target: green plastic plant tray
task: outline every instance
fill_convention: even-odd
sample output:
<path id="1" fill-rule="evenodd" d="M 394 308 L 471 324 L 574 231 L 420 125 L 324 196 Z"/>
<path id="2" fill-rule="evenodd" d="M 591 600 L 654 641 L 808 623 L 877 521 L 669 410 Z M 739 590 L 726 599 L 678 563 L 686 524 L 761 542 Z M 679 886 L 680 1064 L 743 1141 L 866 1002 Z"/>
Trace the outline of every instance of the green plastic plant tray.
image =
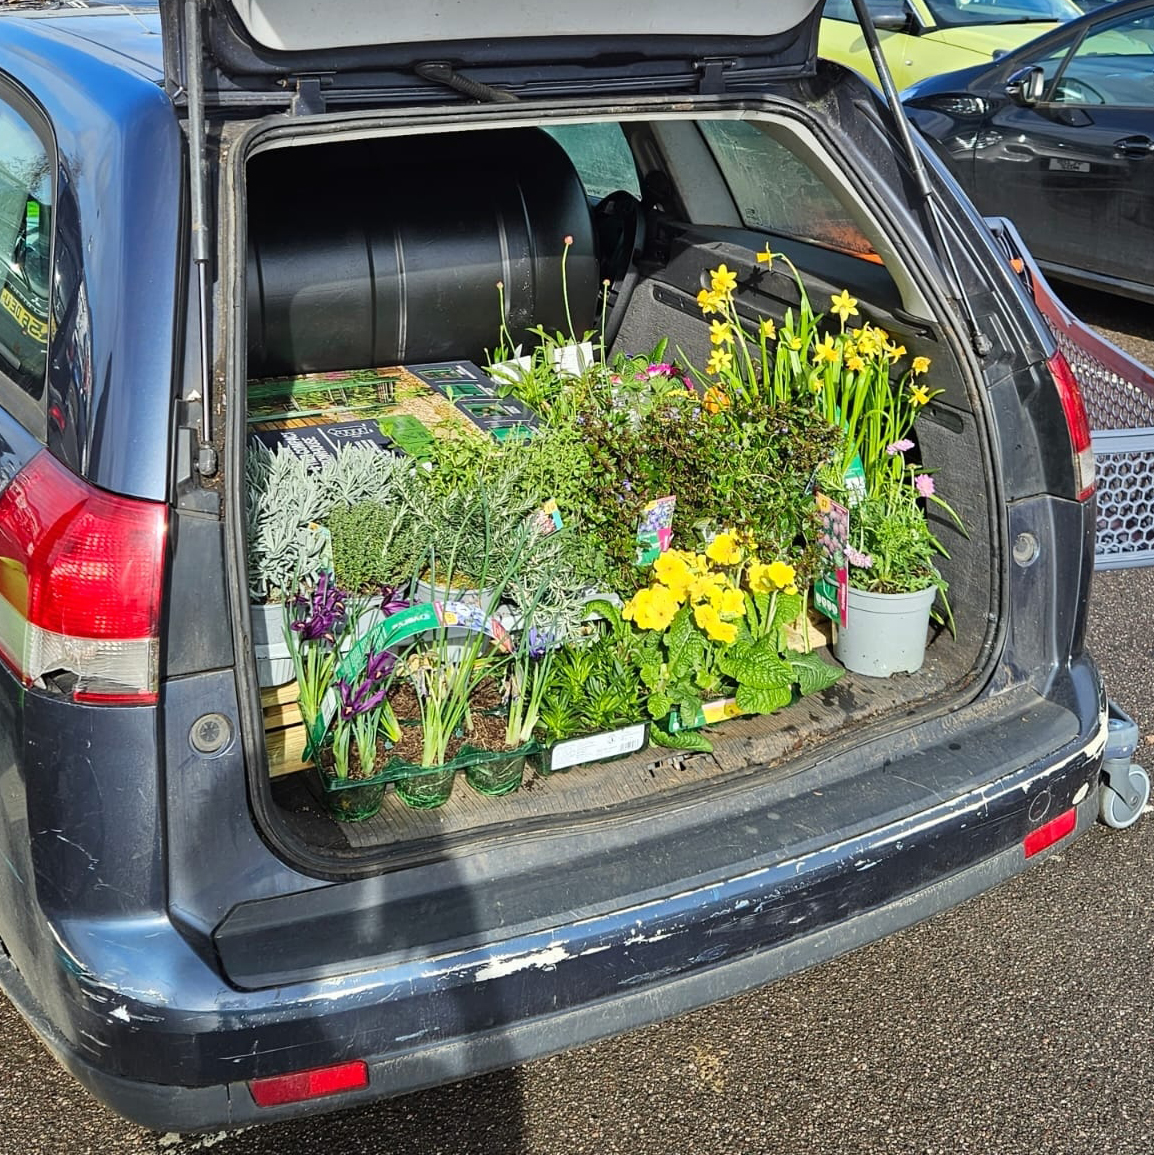
<path id="1" fill-rule="evenodd" d="M 610 731 L 561 741 L 540 749 L 529 758 L 537 773 L 545 775 L 566 771 L 576 766 L 599 762 L 610 762 L 646 749 L 649 742 L 649 722 L 641 722 Z"/>

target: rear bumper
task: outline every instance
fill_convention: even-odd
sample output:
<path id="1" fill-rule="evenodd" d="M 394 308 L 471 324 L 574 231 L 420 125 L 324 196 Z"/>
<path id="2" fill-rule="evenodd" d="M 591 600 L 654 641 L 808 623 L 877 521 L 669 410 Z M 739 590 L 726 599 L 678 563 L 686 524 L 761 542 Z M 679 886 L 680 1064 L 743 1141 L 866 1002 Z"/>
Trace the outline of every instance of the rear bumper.
<path id="1" fill-rule="evenodd" d="M 355 1105 L 518 1063 L 665 1018 L 769 982 L 902 928 L 994 885 L 1025 868 L 1022 838 L 1043 822 L 1076 805 L 1078 834 L 1095 819 L 1097 779 L 1106 736 L 1104 700 L 1098 717 L 1043 758 L 1020 763 L 992 780 L 934 798 L 915 810 L 800 853 L 746 858 L 727 875 L 671 893 L 640 895 L 626 908 L 446 953 L 396 956 L 355 973 L 246 991 L 232 986 L 164 919 L 116 927 L 118 957 L 163 958 L 165 972 L 149 974 L 148 962 L 114 979 L 92 930 L 59 928 L 71 951 L 64 1005 L 49 1019 L 12 970 L 0 975 L 4 986 L 64 1065 L 95 1095 L 123 1114 L 150 1128 L 181 1131 L 236 1126 Z M 279 1108 L 258 1109 L 245 1080 L 362 1058 L 371 1067 L 369 1088 Z M 907 758 L 897 757 L 875 773 L 905 776 Z"/>

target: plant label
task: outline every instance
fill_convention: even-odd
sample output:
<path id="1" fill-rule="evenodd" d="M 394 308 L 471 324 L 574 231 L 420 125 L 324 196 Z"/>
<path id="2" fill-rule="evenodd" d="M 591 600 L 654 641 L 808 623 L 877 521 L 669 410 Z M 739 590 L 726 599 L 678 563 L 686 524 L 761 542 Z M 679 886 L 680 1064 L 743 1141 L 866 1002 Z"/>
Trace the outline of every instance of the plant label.
<path id="1" fill-rule="evenodd" d="M 641 566 L 650 565 L 663 553 L 669 549 L 672 539 L 672 528 L 676 497 L 672 495 L 652 500 L 643 509 L 637 532 L 637 550 L 636 565 Z"/>
<path id="2" fill-rule="evenodd" d="M 549 767 L 555 771 L 578 765 L 620 756 L 638 751 L 645 746 L 647 724 L 642 723 L 636 725 L 605 733 L 559 742 L 553 747 Z"/>

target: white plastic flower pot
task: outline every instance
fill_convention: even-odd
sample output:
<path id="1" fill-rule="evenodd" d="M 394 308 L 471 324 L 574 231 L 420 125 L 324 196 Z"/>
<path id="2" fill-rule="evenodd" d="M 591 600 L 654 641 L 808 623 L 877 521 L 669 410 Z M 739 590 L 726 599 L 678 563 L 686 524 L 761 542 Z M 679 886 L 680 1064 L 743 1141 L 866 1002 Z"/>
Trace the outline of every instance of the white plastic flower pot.
<path id="1" fill-rule="evenodd" d="M 931 610 L 937 593 L 934 586 L 913 593 L 883 594 L 864 591 L 851 586 L 848 592 L 848 624 L 844 627 L 835 624 L 834 656 L 851 672 L 873 677 L 888 677 L 894 674 L 917 672 L 923 664 Z"/>
<path id="2" fill-rule="evenodd" d="M 284 635 L 284 604 L 278 603 L 250 604 L 250 617 L 255 654 L 257 662 L 258 683 L 262 688 L 281 685 L 292 680 L 295 675 L 291 652 Z"/>

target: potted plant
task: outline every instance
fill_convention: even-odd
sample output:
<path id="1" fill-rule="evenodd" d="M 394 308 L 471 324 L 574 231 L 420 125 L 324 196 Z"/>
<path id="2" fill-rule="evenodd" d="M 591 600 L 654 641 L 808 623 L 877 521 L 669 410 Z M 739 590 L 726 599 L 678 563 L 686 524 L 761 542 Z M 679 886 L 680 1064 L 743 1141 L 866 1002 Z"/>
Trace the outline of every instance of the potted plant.
<path id="1" fill-rule="evenodd" d="M 609 761 L 643 750 L 648 744 L 649 727 L 645 709 L 643 688 L 636 660 L 640 648 L 635 635 L 613 604 L 597 599 L 586 607 L 601 619 L 592 625 L 592 638 L 557 649 L 548 671 L 542 671 L 543 688 L 538 715 L 539 750 L 530 757 L 538 774 L 546 775 L 589 763 Z"/>

